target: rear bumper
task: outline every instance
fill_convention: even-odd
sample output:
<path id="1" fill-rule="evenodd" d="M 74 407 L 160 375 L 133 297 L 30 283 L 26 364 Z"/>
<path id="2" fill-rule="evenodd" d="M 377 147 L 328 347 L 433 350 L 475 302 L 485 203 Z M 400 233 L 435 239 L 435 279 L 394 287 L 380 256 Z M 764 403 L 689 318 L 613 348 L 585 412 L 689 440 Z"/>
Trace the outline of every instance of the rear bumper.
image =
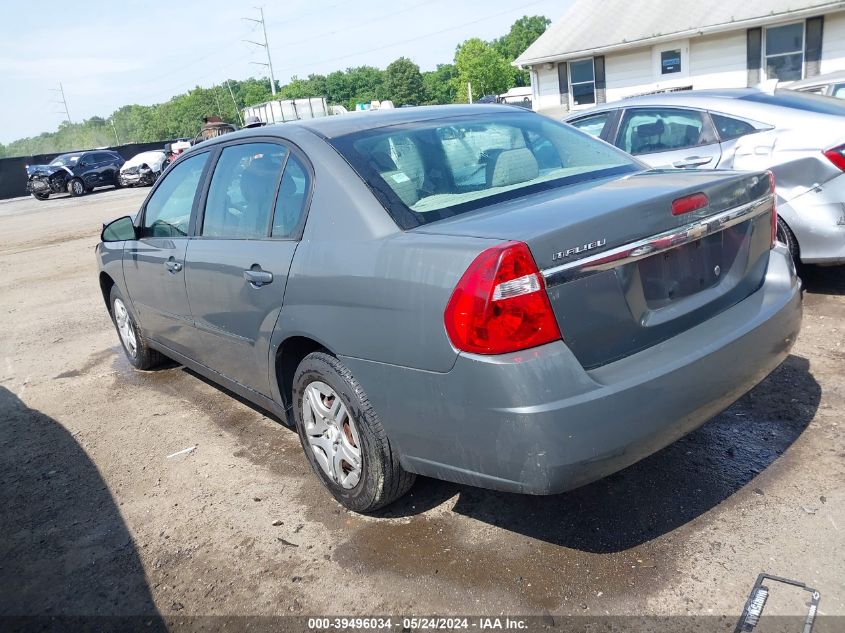
<path id="1" fill-rule="evenodd" d="M 583 485 L 631 465 L 700 426 L 762 380 L 785 359 L 799 331 L 802 313 L 800 283 L 784 247 L 773 249 L 763 287 L 743 301 L 698 326 L 629 357 L 586 372 L 561 341 L 516 354 L 493 357 L 460 355 L 449 373 L 427 372 L 349 358 L 343 359 L 368 394 L 407 470 L 428 476 L 495 489 L 534 494 L 552 494 Z"/>
<path id="2" fill-rule="evenodd" d="M 790 226 L 799 244 L 801 261 L 807 264 L 836 265 L 845 263 L 845 173 L 779 206 L 778 211 Z"/>

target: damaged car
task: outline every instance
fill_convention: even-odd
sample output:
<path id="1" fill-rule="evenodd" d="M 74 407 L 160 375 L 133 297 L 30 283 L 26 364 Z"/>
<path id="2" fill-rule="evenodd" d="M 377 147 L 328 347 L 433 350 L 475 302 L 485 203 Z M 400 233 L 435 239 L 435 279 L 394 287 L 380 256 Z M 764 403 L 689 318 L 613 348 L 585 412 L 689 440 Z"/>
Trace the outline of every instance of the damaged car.
<path id="1" fill-rule="evenodd" d="M 164 151 L 154 150 L 139 153 L 124 163 L 119 172 L 119 177 L 120 185 L 125 187 L 134 186 L 151 186 L 158 178 L 166 166 L 166 162 L 167 156 Z"/>
<path id="2" fill-rule="evenodd" d="M 46 200 L 53 194 L 66 192 L 75 197 L 90 193 L 94 188 L 102 186 L 119 186 L 119 171 L 125 161 L 118 153 L 108 150 L 98 150 L 85 152 L 76 152 L 59 155 L 47 165 L 27 165 L 27 191 L 38 200 Z"/>
<path id="3" fill-rule="evenodd" d="M 622 149 L 655 168 L 700 169 L 772 170 L 777 184 L 778 240 L 787 245 L 795 260 L 806 264 L 845 265 L 845 101 L 788 90 L 765 91 L 750 89 L 707 90 L 657 94 L 630 98 L 571 115 L 567 122 Z"/>

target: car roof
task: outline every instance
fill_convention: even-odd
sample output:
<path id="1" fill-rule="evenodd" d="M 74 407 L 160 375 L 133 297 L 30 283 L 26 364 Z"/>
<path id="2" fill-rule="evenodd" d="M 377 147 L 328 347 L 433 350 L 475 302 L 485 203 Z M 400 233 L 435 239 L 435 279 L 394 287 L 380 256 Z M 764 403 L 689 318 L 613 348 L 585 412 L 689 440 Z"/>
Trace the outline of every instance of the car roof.
<path id="1" fill-rule="evenodd" d="M 410 108 L 401 108 L 373 111 L 360 111 L 339 115 L 286 123 L 282 126 L 300 126 L 326 138 L 335 138 L 349 134 L 393 125 L 437 120 L 463 116 L 528 112 L 524 109 L 503 105 L 467 104 L 459 105 L 425 106 Z M 256 130 L 263 130 L 265 134 L 278 126 L 267 126 Z"/>

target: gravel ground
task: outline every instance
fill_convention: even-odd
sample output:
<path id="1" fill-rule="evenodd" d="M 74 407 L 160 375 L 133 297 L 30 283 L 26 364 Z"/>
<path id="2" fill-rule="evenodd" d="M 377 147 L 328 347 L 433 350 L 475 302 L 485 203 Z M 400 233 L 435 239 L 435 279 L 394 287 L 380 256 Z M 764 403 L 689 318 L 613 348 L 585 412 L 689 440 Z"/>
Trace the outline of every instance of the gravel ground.
<path id="1" fill-rule="evenodd" d="M 334 502 L 310 472 L 296 435 L 268 416 L 177 365 L 150 374 L 133 371 L 123 357 L 99 292 L 93 250 L 102 221 L 136 211 L 147 190 L 103 190 L 82 198 L 0 201 L 0 535 L 0 615 L 125 615 L 504 614 L 543 615 L 549 624 L 562 614 L 716 615 L 721 627 L 732 627 L 760 570 L 801 580 L 821 591 L 820 613 L 845 616 L 845 419 L 845 268 L 804 270 L 806 288 L 804 329 L 789 359 L 746 397 L 683 440 L 614 476 L 561 496 L 533 498 L 420 479 L 409 496 L 374 518 L 349 514 Z M 166 457 L 190 446 L 196 450 L 174 457 Z"/>

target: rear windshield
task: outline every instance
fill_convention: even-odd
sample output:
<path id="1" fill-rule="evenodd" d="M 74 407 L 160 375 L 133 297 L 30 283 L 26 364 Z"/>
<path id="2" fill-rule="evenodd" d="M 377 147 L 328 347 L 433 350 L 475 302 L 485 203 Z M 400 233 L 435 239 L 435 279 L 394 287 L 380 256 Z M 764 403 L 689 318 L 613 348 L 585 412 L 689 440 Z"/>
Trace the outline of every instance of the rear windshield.
<path id="1" fill-rule="evenodd" d="M 741 97 L 744 100 L 823 114 L 845 115 L 845 104 L 840 100 L 826 96 L 790 90 L 780 90 L 772 94 L 757 92 Z"/>
<path id="2" fill-rule="evenodd" d="M 572 128 L 539 115 L 513 112 L 498 114 L 448 118 L 398 125 L 346 135 L 330 141 L 362 178 L 401 228 L 408 229 L 512 198 L 588 180 L 628 173 L 644 169 L 641 165 L 625 154 Z"/>

